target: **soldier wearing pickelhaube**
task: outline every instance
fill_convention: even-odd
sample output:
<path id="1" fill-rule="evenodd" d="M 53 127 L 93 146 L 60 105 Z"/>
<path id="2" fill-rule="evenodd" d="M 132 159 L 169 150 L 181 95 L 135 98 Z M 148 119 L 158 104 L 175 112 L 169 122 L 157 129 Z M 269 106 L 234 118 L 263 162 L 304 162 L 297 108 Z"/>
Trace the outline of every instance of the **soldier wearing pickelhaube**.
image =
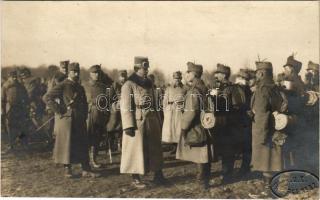
<path id="1" fill-rule="evenodd" d="M 286 99 L 282 96 L 279 87 L 273 82 L 273 68 L 271 62 L 260 62 L 256 62 L 256 89 L 252 97 L 251 104 L 251 109 L 254 115 L 252 125 L 252 160 L 251 162 L 253 171 L 259 171 L 263 173 L 265 183 L 269 185 L 269 182 L 274 173 L 283 170 L 283 148 L 274 136 L 279 135 L 279 134 L 275 129 L 274 123 L 272 123 L 273 119 L 273 112 L 285 112 L 286 108 Z"/>
<path id="2" fill-rule="evenodd" d="M 150 170 L 155 172 L 154 181 L 161 184 L 164 183 L 164 179 L 162 171 L 163 165 L 163 158 L 161 144 L 161 126 L 160 117 L 156 107 L 156 101 L 153 84 L 147 77 L 149 66 L 149 60 L 145 57 L 134 57 L 134 72 L 123 85 L 121 91 L 121 98 L 120 103 L 121 111 L 122 125 L 124 132 L 122 140 L 122 152 L 120 168 L 120 172 L 123 173 L 131 174 L 133 178 L 133 185 L 138 188 L 143 188 L 146 186 L 140 179 L 139 174 L 145 174 Z"/>
<path id="3" fill-rule="evenodd" d="M 23 145 L 27 145 L 27 138 L 25 137 L 27 129 L 28 122 L 27 121 L 29 118 L 29 99 L 28 94 L 24 86 L 18 81 L 17 72 L 18 71 L 14 70 L 9 72 L 8 76 L 8 80 L 3 84 L 1 92 L 2 118 L 5 118 L 6 123 L 1 125 L 6 126 L 9 138 L 9 152 L 15 148 L 15 141 L 17 137 L 21 137 Z"/>
<path id="4" fill-rule="evenodd" d="M 90 150 L 90 162 L 92 166 L 100 169 L 101 165 L 97 163 L 96 157 L 97 157 L 99 149 L 99 145 L 102 140 L 103 133 L 106 133 L 106 124 L 109 119 L 110 115 L 110 110 L 109 103 L 111 103 L 113 92 L 111 89 L 111 84 L 107 85 L 103 83 L 101 79 L 103 74 L 103 72 L 100 65 L 94 65 L 89 68 L 90 75 L 90 79 L 88 83 L 86 88 L 88 104 L 88 108 L 89 110 L 87 123 L 88 127 L 88 134 Z"/>
<path id="5" fill-rule="evenodd" d="M 180 139 L 181 121 L 183 105 L 184 102 L 185 88 L 182 82 L 181 83 L 182 77 L 182 73 L 179 71 L 173 73 L 173 79 L 172 84 L 171 84 L 166 88 L 164 96 L 163 105 L 164 120 L 162 128 L 162 141 L 166 143 L 170 143 L 176 144 L 178 143 Z M 175 153 L 175 150 L 173 150 L 172 153 Z"/>
<path id="6" fill-rule="evenodd" d="M 53 153 L 54 162 L 57 163 L 64 164 L 65 170 L 65 177 L 69 178 L 72 177 L 72 173 L 71 164 L 76 164 L 80 163 L 82 168 L 82 177 L 96 177 L 99 175 L 92 172 L 89 162 L 89 156 L 88 139 L 86 123 L 88 112 L 88 106 L 87 99 L 84 88 L 80 83 L 80 68 L 79 63 L 69 63 L 68 70 L 68 77 L 63 81 L 52 88 L 44 97 L 44 99 L 50 109 L 51 109 L 57 114 L 59 121 L 55 121 L 55 132 L 56 138 Z"/>
<path id="7" fill-rule="evenodd" d="M 251 78 L 249 69 L 240 69 L 239 73 L 236 76 L 235 85 L 243 90 L 245 94 L 245 104 L 240 108 L 241 117 L 240 119 L 242 124 L 244 128 L 242 143 L 243 141 L 242 148 L 242 162 L 239 174 L 242 175 L 250 171 L 251 156 L 252 150 L 251 144 L 252 140 L 252 135 L 251 131 L 252 131 L 250 112 L 250 101 L 252 96 L 252 92 L 250 88 L 250 80 Z"/>
<path id="8" fill-rule="evenodd" d="M 217 69 L 214 74 L 216 79 L 209 88 L 211 89 L 210 93 L 215 106 L 215 115 L 224 119 L 225 123 L 219 126 L 215 127 L 214 132 L 214 142 L 215 154 L 216 158 L 221 157 L 222 161 L 222 165 L 223 183 L 228 183 L 232 181 L 234 168 L 234 163 L 237 155 L 242 152 L 243 129 L 243 125 L 241 122 L 243 113 L 242 110 L 245 110 L 246 104 L 246 98 L 244 90 L 238 85 L 233 85 L 229 80 L 231 72 L 230 67 L 221 64 L 217 64 Z"/>
<path id="9" fill-rule="evenodd" d="M 121 150 L 122 136 L 122 131 L 123 133 L 122 126 L 120 108 L 120 103 L 121 89 L 123 85 L 127 80 L 128 78 L 127 74 L 127 70 L 119 70 L 118 73 L 118 81 L 114 81 L 112 85 L 112 88 L 115 93 L 113 97 L 113 101 L 110 112 L 110 118 L 107 124 L 107 128 L 108 134 L 112 137 L 110 141 L 111 141 L 112 149 L 113 151 L 120 150 Z"/>
<path id="10" fill-rule="evenodd" d="M 201 78 L 203 71 L 202 65 L 199 65 L 189 62 L 187 64 L 187 72 L 185 77 L 187 86 L 187 89 L 184 102 L 183 112 L 181 118 L 181 134 L 179 142 L 177 148 L 176 158 L 181 160 L 190 161 L 197 164 L 198 169 L 197 180 L 201 189 L 208 189 L 209 187 L 210 173 L 212 157 L 212 153 L 210 143 L 209 135 L 203 128 L 201 124 L 200 117 L 200 113 L 205 107 L 205 100 L 207 92 L 207 88 Z"/>

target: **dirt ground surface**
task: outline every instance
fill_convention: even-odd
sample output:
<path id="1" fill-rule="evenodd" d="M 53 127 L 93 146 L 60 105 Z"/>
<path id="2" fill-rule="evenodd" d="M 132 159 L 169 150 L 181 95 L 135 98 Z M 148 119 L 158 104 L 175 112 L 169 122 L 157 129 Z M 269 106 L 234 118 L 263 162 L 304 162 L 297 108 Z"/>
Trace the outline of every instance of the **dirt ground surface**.
<path id="1" fill-rule="evenodd" d="M 104 164 L 104 168 L 98 170 L 103 176 L 95 179 L 80 177 L 80 166 L 76 164 L 73 168 L 74 178 L 70 179 L 64 178 L 62 166 L 58 166 L 53 163 L 51 150 L 43 143 L 35 143 L 30 145 L 29 150 L 18 149 L 13 153 L 5 153 L 6 147 L 5 143 L 1 145 L 1 196 L 9 197 L 109 197 L 151 198 L 248 198 L 271 198 L 272 196 L 270 192 L 263 183 L 259 174 L 252 173 L 246 175 L 230 184 L 226 185 L 221 185 L 221 162 L 212 163 L 212 178 L 210 182 L 210 189 L 207 191 L 201 191 L 195 180 L 197 171 L 196 165 L 188 162 L 179 161 L 165 153 L 165 159 L 164 174 L 170 184 L 166 186 L 156 186 L 152 184 L 152 174 L 145 175 L 141 178 L 149 185 L 144 189 L 136 189 L 131 184 L 131 176 L 119 173 L 119 167 L 120 153 L 113 153 L 113 164 L 109 163 L 109 155 L 102 151 L 99 154 L 99 161 Z M 305 194 L 292 196 L 288 198 L 305 199 L 318 199 L 318 190 L 314 190 Z M 239 167 L 239 162 L 235 165 Z"/>

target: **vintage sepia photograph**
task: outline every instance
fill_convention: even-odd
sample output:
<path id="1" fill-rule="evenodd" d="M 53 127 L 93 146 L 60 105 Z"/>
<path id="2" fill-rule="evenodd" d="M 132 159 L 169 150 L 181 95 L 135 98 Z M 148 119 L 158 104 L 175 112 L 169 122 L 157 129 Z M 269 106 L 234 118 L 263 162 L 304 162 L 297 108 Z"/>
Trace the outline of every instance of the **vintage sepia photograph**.
<path id="1" fill-rule="evenodd" d="M 319 199 L 319 111 L 320 1 L 1 1 L 1 197 L 112 198 L 226 199 Z"/>

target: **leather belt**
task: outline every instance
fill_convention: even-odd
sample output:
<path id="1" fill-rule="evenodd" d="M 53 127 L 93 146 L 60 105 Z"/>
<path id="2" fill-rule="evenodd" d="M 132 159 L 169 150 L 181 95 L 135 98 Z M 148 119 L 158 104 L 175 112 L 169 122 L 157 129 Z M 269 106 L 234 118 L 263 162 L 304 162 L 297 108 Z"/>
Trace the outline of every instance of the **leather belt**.
<path id="1" fill-rule="evenodd" d="M 174 104 L 181 105 L 185 102 L 181 101 L 177 102 L 179 101 L 176 102 L 172 101 L 174 102 L 168 102 L 168 104 L 171 104 L 169 105 L 176 103 Z"/>
<path id="2" fill-rule="evenodd" d="M 151 106 L 147 104 L 145 105 L 136 105 L 136 108 L 141 109 L 149 109 L 153 106 Z"/>

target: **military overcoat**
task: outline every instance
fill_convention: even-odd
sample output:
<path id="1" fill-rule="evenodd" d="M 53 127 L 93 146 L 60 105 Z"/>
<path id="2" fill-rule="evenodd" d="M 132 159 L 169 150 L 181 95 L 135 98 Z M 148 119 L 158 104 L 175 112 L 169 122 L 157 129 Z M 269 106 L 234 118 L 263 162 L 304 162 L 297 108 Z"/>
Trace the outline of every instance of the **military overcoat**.
<path id="1" fill-rule="evenodd" d="M 197 132 L 201 131 L 208 136 L 208 140 L 204 146 L 200 147 L 191 147 L 185 144 L 185 140 L 182 134 L 180 137 L 179 142 L 177 147 L 176 158 L 181 160 L 190 161 L 196 163 L 206 163 L 211 162 L 212 156 L 210 148 L 213 146 L 209 144 L 209 136 L 207 132 L 203 129 L 201 124 L 200 117 L 201 109 L 203 108 L 201 104 L 204 102 L 201 98 L 206 98 L 207 88 L 204 83 L 201 79 L 195 79 L 192 84 L 187 90 L 185 98 L 184 107 L 182 116 L 181 121 L 181 129 L 186 130 L 188 135 L 193 133 L 191 132 Z"/>
<path id="2" fill-rule="evenodd" d="M 163 110 L 164 116 L 162 132 L 162 140 L 163 142 L 172 143 L 178 143 L 180 139 L 181 125 L 181 121 L 184 99 L 185 92 L 186 92 L 184 87 L 181 83 L 180 85 L 175 87 L 173 86 L 168 86 L 165 91 L 163 106 Z"/>
<path id="3" fill-rule="evenodd" d="M 79 163 L 88 161 L 88 140 L 87 133 L 86 122 L 88 111 L 88 106 L 85 91 L 81 84 L 73 81 L 69 79 L 65 79 L 64 81 L 58 84 L 51 89 L 44 97 L 44 99 L 50 109 L 51 108 L 57 115 L 54 130 L 56 137 L 53 154 L 53 156 L 55 163 L 68 164 L 75 163 Z"/>
<path id="4" fill-rule="evenodd" d="M 257 171 L 268 172 L 277 172 L 283 169 L 284 160 L 283 151 L 283 147 L 276 145 L 272 142 L 272 136 L 276 133 L 273 114 L 271 114 L 275 111 L 282 112 L 286 111 L 287 107 L 286 102 L 286 98 L 280 94 L 280 90 L 275 84 L 271 78 L 269 79 L 260 81 L 257 85 L 256 89 L 252 97 L 251 102 L 251 108 L 254 114 L 254 117 L 252 125 L 252 162 L 253 170 Z"/>
<path id="5" fill-rule="evenodd" d="M 155 90 L 150 80 L 141 78 L 137 75 L 134 72 L 128 79 L 122 87 L 121 92 L 121 98 L 120 102 L 122 123 L 123 130 L 130 128 L 135 128 L 135 134 L 134 138 L 123 133 L 122 144 L 122 151 L 120 169 L 120 173 L 140 174 L 144 174 L 150 170 L 155 171 L 162 169 L 163 161 L 161 142 L 161 123 L 159 113 L 155 107 Z"/>

